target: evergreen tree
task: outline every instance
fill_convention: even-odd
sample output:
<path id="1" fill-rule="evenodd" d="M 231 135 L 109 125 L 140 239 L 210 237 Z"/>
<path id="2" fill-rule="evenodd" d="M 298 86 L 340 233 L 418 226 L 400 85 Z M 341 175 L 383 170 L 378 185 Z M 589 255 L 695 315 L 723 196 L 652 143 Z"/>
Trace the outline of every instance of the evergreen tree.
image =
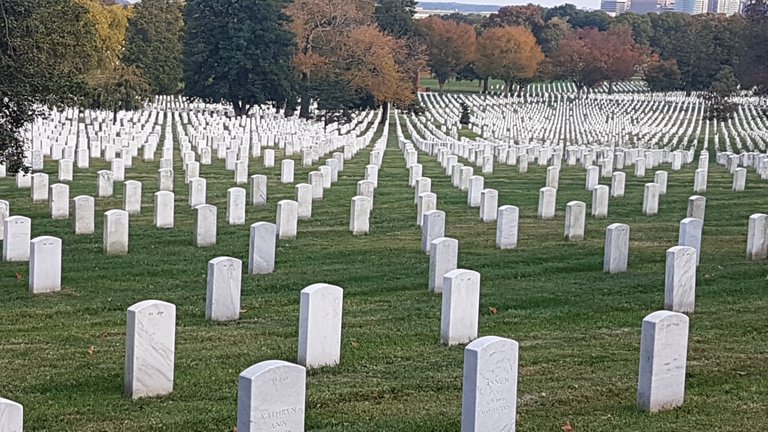
<path id="1" fill-rule="evenodd" d="M 149 84 L 153 93 L 158 94 L 174 94 L 180 92 L 183 73 L 182 64 L 183 12 L 183 4 L 178 0 L 143 0 L 135 6 L 135 11 L 128 24 L 123 62 L 127 65 L 139 68 L 143 77 Z"/>
<path id="2" fill-rule="evenodd" d="M 197 97 L 209 102 L 229 101 L 237 116 L 246 115 L 253 106 L 268 103 L 283 104 L 291 93 L 293 73 L 291 61 L 295 45 L 294 35 L 285 29 L 289 18 L 284 12 L 285 2 L 281 0 L 189 0 L 184 11 L 185 22 L 184 61 L 185 95 Z"/>

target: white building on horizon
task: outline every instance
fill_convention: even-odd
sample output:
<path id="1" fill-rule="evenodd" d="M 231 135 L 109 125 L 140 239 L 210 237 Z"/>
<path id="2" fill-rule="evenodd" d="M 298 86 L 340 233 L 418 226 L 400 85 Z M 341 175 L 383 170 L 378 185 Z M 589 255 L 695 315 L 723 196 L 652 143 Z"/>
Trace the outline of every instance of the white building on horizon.
<path id="1" fill-rule="evenodd" d="M 630 10 L 631 0 L 601 0 L 600 10 L 605 12 L 611 16 L 616 16 L 621 14 Z"/>
<path id="2" fill-rule="evenodd" d="M 707 1 L 703 0 L 677 0 L 675 4 L 675 11 L 693 15 L 699 14 L 706 13 L 709 5 Z"/>

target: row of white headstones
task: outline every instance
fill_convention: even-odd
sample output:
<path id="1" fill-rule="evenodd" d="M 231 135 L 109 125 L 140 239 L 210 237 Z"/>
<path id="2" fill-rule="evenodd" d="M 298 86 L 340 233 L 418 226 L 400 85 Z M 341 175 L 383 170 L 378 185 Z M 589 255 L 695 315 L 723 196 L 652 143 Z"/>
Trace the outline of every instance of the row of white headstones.
<path id="1" fill-rule="evenodd" d="M 446 260 L 440 257 L 453 255 L 453 260 L 456 260 L 456 253 L 440 253 L 441 248 L 458 250 L 458 243 L 453 239 L 446 239 L 441 235 L 437 236 L 440 230 L 435 228 L 441 225 L 444 227 L 444 212 L 442 218 L 439 217 L 440 212 L 436 210 L 428 210 L 430 206 L 429 192 L 424 192 L 418 193 L 420 190 L 418 185 L 421 184 L 421 190 L 423 191 L 428 179 L 416 176 L 415 181 L 417 189 L 417 197 L 421 204 L 419 212 L 422 213 L 423 234 L 428 240 L 421 243 L 429 245 L 429 251 L 431 256 L 430 275 L 430 285 L 433 290 L 437 292 L 443 292 L 443 315 L 441 326 L 442 339 L 446 344 L 465 343 L 477 338 L 477 321 L 478 307 L 472 307 L 472 305 L 479 305 L 479 297 L 480 275 L 476 272 L 460 269 L 445 270 L 451 266 L 446 264 Z M 315 346 L 313 350 L 311 341 L 329 339 L 325 329 L 320 332 L 323 336 L 316 338 L 308 336 L 313 333 L 310 331 L 311 321 L 308 316 L 308 312 L 302 312 L 301 317 L 302 325 L 301 323 L 302 331 L 300 334 L 300 341 L 304 334 L 304 343 L 300 342 L 300 346 L 303 346 L 304 354 L 299 354 L 299 363 L 303 364 L 308 367 L 337 364 L 339 360 L 341 333 L 341 293 L 340 289 L 332 289 L 331 291 L 339 295 L 334 295 L 338 300 L 330 301 L 331 304 L 338 304 L 338 331 L 335 327 L 329 330 L 331 335 L 337 336 L 329 338 L 333 341 L 338 340 L 338 343 L 332 343 L 328 344 L 324 343 Z M 217 316 L 219 312 L 216 308 L 217 304 L 227 304 L 227 299 L 233 299 L 237 297 L 239 305 L 239 289 L 237 294 L 227 290 L 215 289 L 218 287 L 227 287 L 240 286 L 231 279 L 235 277 L 239 279 L 241 272 L 242 263 L 229 257 L 220 257 L 209 262 L 209 292 L 207 299 L 206 316 L 212 319 L 221 318 L 228 318 L 224 312 L 223 315 Z M 514 414 L 514 405 L 499 407 L 489 407 L 480 403 L 479 408 L 472 410 L 465 408 L 463 418 L 470 419 L 462 422 L 469 428 L 471 424 L 487 425 L 500 424 L 509 425 L 509 418 L 514 419 L 514 415 L 509 416 L 510 410 Z M 263 406 L 260 402 L 254 405 L 250 402 L 244 402 L 242 397 L 239 402 L 240 407 L 249 406 L 255 407 L 248 412 L 252 415 L 255 408 L 258 417 L 262 420 L 271 420 L 288 421 L 288 419 L 284 420 L 278 420 L 284 417 L 292 417 L 292 414 L 297 414 L 302 413 L 301 422 L 303 428 L 303 401 L 299 409 L 299 405 L 293 405 L 286 407 L 276 407 L 265 412 L 271 413 L 264 417 L 264 413 Z M 496 349 L 503 351 L 515 351 L 514 359 L 508 356 L 511 365 L 514 365 L 514 385 L 516 388 L 516 342 L 496 337 L 493 341 L 486 338 L 482 338 L 467 347 L 467 356 L 470 356 L 470 348 L 478 349 L 480 347 L 474 345 L 483 341 L 481 345 L 489 347 L 499 345 Z M 625 271 L 628 242 L 628 226 L 625 231 L 626 235 L 623 235 L 622 229 L 617 229 L 622 227 L 613 227 L 618 234 L 613 235 L 609 226 L 609 232 L 606 239 L 606 250 L 608 256 L 608 251 L 615 248 L 608 248 L 609 238 L 616 237 L 616 244 L 623 247 L 617 247 L 616 256 L 621 257 L 616 260 L 607 258 L 605 262 L 615 262 L 620 263 L 623 257 L 623 266 Z M 277 366 L 286 366 L 281 364 L 276 364 L 273 362 L 265 362 L 248 369 L 241 377 L 241 389 L 243 389 L 243 379 L 248 383 L 252 383 L 255 378 L 268 370 L 272 370 Z M 127 368 L 130 361 L 127 356 L 126 363 L 126 389 L 133 388 L 137 385 L 148 382 L 168 382 L 166 381 L 158 380 L 154 377 L 146 380 L 141 371 L 137 371 Z M 367 228 L 364 228 L 363 223 L 356 222 L 356 211 L 355 201 L 362 201 L 364 204 L 366 199 L 371 201 L 369 205 L 372 206 L 372 197 L 366 196 L 366 192 L 360 193 L 360 186 L 359 188 L 359 195 L 353 198 L 352 213 L 350 220 L 350 229 L 356 234 L 361 234 L 367 232 Z M 273 245 L 274 241 L 276 229 L 268 229 L 271 224 L 263 223 L 252 225 L 252 239 L 251 244 L 258 243 L 253 241 L 264 228 L 263 235 L 266 238 L 272 238 Z M 404 153 L 408 166 L 411 171 L 411 178 L 414 178 L 414 173 L 415 159 L 411 156 L 415 150 L 401 138 L 400 142 L 404 149 Z M 142 302 L 129 309 L 129 339 L 128 343 L 136 347 L 146 345 L 141 337 L 137 342 L 133 337 L 133 342 L 131 342 L 130 332 L 131 324 L 131 309 L 134 309 L 134 321 L 136 320 L 136 310 L 143 310 L 146 305 Z M 504 244 L 504 238 L 509 239 L 509 229 L 505 230 L 504 227 L 514 226 L 516 228 L 516 219 L 514 224 L 506 224 L 502 222 L 508 209 L 499 209 L 499 225 L 501 233 L 501 243 Z M 373 162 L 377 157 L 380 160 L 383 149 L 380 143 L 383 142 L 386 146 L 386 132 L 383 139 L 378 142 L 371 156 Z M 314 286 L 306 293 L 307 297 L 306 304 L 309 305 L 311 292 L 326 292 L 325 288 Z M 492 202 L 493 193 L 488 190 L 481 190 L 481 202 L 485 196 L 485 201 Z M 470 386 L 465 385 L 465 402 L 471 405 L 473 402 L 471 396 L 471 392 L 466 391 Z M 698 255 L 695 250 L 691 253 L 686 250 L 684 255 L 690 262 L 690 257 L 695 257 L 697 260 Z M 655 320 L 654 328 L 662 321 L 667 322 L 666 316 L 664 317 L 656 317 L 650 320 Z M 695 279 L 691 280 L 681 281 L 676 284 L 678 286 L 695 284 Z M 239 311 L 239 306 L 235 308 L 232 300 L 229 308 L 223 308 L 224 311 Z M 491 426 L 484 426 L 469 430 L 496 430 Z M 648 405 L 648 409 L 654 410 L 651 402 L 650 395 L 647 391 Z M 170 312 L 157 311 L 157 316 L 170 315 Z M 687 344 L 687 318 L 682 316 L 685 320 L 685 339 Z M 501 380 L 508 383 L 511 381 L 509 376 L 505 377 L 501 376 Z M 274 264 L 274 246 L 270 248 L 272 255 L 272 267 Z M 374 171 L 366 169 L 366 177 L 374 176 L 370 174 Z M 503 399 L 511 404 L 514 404 L 515 397 L 511 399 Z M 137 375 L 137 378 L 131 378 L 133 384 L 129 384 L 129 376 Z M 370 214 L 370 208 L 367 204 L 368 211 L 362 211 L 361 214 Z M 476 360 L 475 369 L 480 369 L 479 360 Z M 136 397 L 153 395 L 151 394 L 142 394 L 138 392 Z M 149 351 L 156 349 L 167 354 L 167 351 L 156 347 Z M 245 414 L 240 415 L 241 408 L 239 408 L 239 419 L 245 418 Z M 465 384 L 467 379 L 471 379 L 471 375 L 465 374 Z M 148 311 L 149 316 L 156 316 L 155 312 Z M 476 389 L 475 396 L 475 400 L 481 392 Z M 260 261 L 252 259 L 250 266 Z M 168 359 L 167 355 L 160 354 L 160 358 Z M 305 293 L 302 291 L 302 304 L 304 304 L 304 300 Z M 693 292 L 687 291 L 687 297 L 691 297 Z M 502 394 L 509 396 L 511 394 L 502 390 Z M 314 328 L 320 328 L 325 325 L 315 325 Z M 442 279 L 437 275 L 440 273 L 444 273 Z M 648 385 L 650 386 L 654 383 L 651 378 Z M 509 216 L 505 218 L 511 221 L 513 217 Z M 365 181 L 374 182 L 369 177 Z M 675 285 L 675 279 L 674 275 L 671 279 Z M 642 383 L 642 371 L 643 369 L 641 365 L 641 385 Z M 683 271 L 677 271 L 678 275 L 683 274 Z M 677 324 L 672 327 L 677 328 L 681 326 Z M 482 376 L 488 376 L 484 370 Z M 170 383 L 172 389 L 172 371 Z M 479 358 L 482 356 L 479 353 L 475 355 Z M 249 376 L 248 371 L 251 371 L 253 376 Z M 644 341 L 645 339 L 645 322 L 644 324 Z M 172 354 L 171 356 L 171 372 L 172 370 Z M 682 375 L 684 387 L 684 371 Z M 296 365 L 291 365 L 295 371 Z M 672 261 L 679 262 L 677 258 Z M 451 244 L 456 244 L 454 249 Z M 253 252 L 249 256 L 254 257 Z M 237 319 L 237 315 L 235 317 L 229 319 Z M 441 218 L 442 224 L 438 223 Z M 443 283 L 436 282 L 438 279 Z M 683 358 L 683 369 L 685 363 Z M 476 407 L 478 402 L 474 401 Z M 482 423 L 488 421 L 493 423 Z M 668 281 L 671 280 L 668 274 Z M 325 297 L 318 295 L 318 298 Z M 133 390 L 130 391 L 133 397 Z M 267 400 L 274 400 L 272 397 Z M 469 308 L 464 306 L 469 304 Z M 481 384 L 488 385 L 487 382 Z M 615 242 L 611 239 L 610 243 Z M 323 300 L 322 304 L 327 303 Z M 172 314 L 175 316 L 175 310 Z M 685 354 L 685 348 L 682 353 Z M 475 381 L 475 387 L 478 385 Z M 672 386 L 676 388 L 681 386 Z M 495 413 L 501 415 L 492 415 Z M 701 210 L 703 213 L 703 206 Z M 173 323 L 175 324 L 175 317 Z M 507 348 L 513 346 L 514 348 Z"/>

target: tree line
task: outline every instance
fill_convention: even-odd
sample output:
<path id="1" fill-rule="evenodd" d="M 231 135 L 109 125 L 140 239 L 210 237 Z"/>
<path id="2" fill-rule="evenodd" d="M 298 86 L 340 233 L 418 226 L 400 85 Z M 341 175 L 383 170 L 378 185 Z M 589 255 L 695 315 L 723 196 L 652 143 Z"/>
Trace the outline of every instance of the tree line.
<path id="1" fill-rule="evenodd" d="M 583 11 L 569 4 L 546 9 L 533 4 L 501 7 L 497 13 L 486 16 L 475 14 L 454 14 L 430 17 L 420 22 L 429 52 L 428 63 L 442 90 L 444 83 L 450 79 L 484 81 L 486 91 L 489 78 L 503 80 L 509 89 L 515 86 L 519 89 L 529 82 L 557 79 L 570 80 L 582 91 L 607 83 L 610 89 L 612 83 L 642 76 L 653 91 L 708 91 L 724 75 L 733 74 L 743 88 L 765 93 L 768 87 L 768 10 L 765 0 L 750 0 L 745 6 L 743 15 L 726 16 L 713 14 L 690 15 L 674 12 L 642 15 L 626 12 L 614 18 L 601 11 Z"/>
<path id="2" fill-rule="evenodd" d="M 78 106 L 117 112 L 140 108 L 152 94 L 184 95 L 210 102 L 230 102 L 236 115 L 246 115 L 254 106 L 269 104 L 286 114 L 332 122 L 349 120 L 352 110 L 392 104 L 408 109 L 418 109 L 415 97 L 420 72 L 430 69 L 441 87 L 450 79 L 478 80 L 486 85 L 490 79 L 503 80 L 511 90 L 537 80 L 568 79 L 584 90 L 637 76 L 644 77 L 652 89 L 697 91 L 733 87 L 732 82 L 764 92 L 768 87 L 768 9 L 764 0 L 750 0 L 743 16 L 687 15 L 672 13 L 641 15 L 627 13 L 613 18 L 602 12 L 583 11 L 570 4 L 547 9 L 533 5 L 503 7 L 490 16 L 454 14 L 414 21 L 415 0 L 144 0 L 128 7 L 110 0 L 0 0 L 0 145 L 0 158 L 13 173 L 20 167 L 24 149 L 19 131 L 39 114 L 40 106 Z"/>

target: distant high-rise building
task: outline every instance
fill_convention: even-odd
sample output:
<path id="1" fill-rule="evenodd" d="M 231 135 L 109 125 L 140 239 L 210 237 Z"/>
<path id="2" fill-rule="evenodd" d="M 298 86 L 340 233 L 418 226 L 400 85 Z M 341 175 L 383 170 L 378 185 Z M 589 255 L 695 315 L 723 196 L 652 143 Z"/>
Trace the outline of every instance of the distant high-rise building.
<path id="1" fill-rule="evenodd" d="M 741 6 L 741 0 L 710 0 L 708 11 L 717 14 L 734 15 L 740 12 Z"/>
<path id="2" fill-rule="evenodd" d="M 631 12 L 639 14 L 645 14 L 653 12 L 657 12 L 659 7 L 658 0 L 632 0 L 629 10 Z"/>
<path id="3" fill-rule="evenodd" d="M 612 16 L 616 16 L 623 13 L 628 11 L 630 7 L 630 0 L 601 0 L 601 5 L 600 10 L 607 13 Z"/>
<path id="4" fill-rule="evenodd" d="M 701 0 L 677 0 L 675 4 L 675 11 L 685 13 L 692 15 L 706 13 L 708 8 L 708 2 Z"/>

